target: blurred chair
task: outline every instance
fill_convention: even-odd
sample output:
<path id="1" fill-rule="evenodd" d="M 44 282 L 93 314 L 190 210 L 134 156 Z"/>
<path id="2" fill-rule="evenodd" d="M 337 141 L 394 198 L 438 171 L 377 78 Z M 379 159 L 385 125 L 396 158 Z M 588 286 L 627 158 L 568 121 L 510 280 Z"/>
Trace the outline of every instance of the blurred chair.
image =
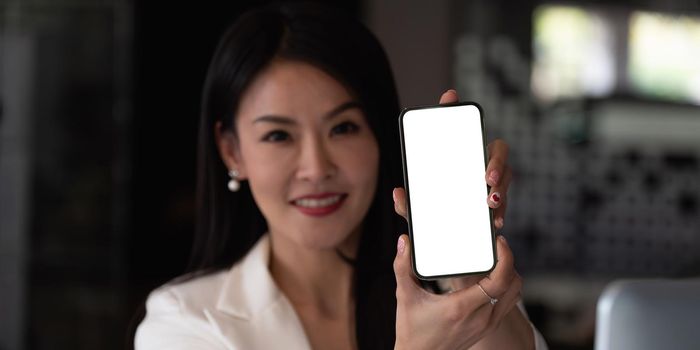
<path id="1" fill-rule="evenodd" d="M 599 298 L 597 306 L 595 343 L 595 350 L 633 349 L 637 350 L 666 349 L 682 350 L 687 349 L 700 349 L 700 278 L 680 280 L 660 279 L 615 281 L 608 285 Z"/>

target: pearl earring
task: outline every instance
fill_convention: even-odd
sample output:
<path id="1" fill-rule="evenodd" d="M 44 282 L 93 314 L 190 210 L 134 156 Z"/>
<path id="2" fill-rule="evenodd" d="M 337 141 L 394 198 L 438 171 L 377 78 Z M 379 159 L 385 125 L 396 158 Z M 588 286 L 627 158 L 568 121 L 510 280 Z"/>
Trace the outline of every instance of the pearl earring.
<path id="1" fill-rule="evenodd" d="M 234 192 L 238 191 L 240 187 L 240 183 L 237 179 L 237 178 L 240 174 L 237 170 L 233 169 L 234 170 L 230 170 L 228 174 L 231 178 L 227 185 L 229 191 Z"/>

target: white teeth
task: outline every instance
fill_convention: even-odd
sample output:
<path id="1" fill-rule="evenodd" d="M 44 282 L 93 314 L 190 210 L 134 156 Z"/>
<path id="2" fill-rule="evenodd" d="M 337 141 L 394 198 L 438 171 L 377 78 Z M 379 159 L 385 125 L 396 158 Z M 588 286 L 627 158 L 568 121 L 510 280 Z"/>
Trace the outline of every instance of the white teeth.
<path id="1" fill-rule="evenodd" d="M 336 203 L 340 200 L 341 196 L 337 194 L 336 196 L 328 197 L 321 199 L 315 199 L 307 198 L 299 199 L 294 201 L 295 205 L 303 207 L 314 208 L 325 207 Z"/>

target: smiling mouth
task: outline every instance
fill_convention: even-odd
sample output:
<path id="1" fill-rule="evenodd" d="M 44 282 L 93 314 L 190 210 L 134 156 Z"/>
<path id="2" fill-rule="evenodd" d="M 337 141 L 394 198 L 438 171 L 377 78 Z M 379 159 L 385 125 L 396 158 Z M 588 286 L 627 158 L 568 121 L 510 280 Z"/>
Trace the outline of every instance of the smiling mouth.
<path id="1" fill-rule="evenodd" d="M 304 207 L 309 208 L 314 208 L 325 207 L 336 203 L 341 200 L 342 195 L 336 195 L 320 199 L 306 198 L 302 198 L 294 201 L 295 205 Z"/>
<path id="2" fill-rule="evenodd" d="M 294 206 L 304 214 L 312 216 L 322 216 L 330 214 L 340 208 L 348 194 L 336 194 L 338 193 L 328 194 L 323 194 L 308 196 L 290 201 Z"/>

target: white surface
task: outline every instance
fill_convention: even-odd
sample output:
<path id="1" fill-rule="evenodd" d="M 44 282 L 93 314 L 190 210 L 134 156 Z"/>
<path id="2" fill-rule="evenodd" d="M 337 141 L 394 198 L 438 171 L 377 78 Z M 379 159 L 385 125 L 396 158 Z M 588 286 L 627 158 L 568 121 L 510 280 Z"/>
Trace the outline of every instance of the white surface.
<path id="1" fill-rule="evenodd" d="M 417 273 L 424 277 L 447 275 L 490 270 L 495 260 L 489 211 L 486 200 L 488 195 L 485 179 L 485 164 L 480 115 L 478 109 L 472 105 L 413 110 L 405 113 L 403 117 L 404 138 L 408 179 L 409 207 L 412 223 L 412 234 Z"/>

